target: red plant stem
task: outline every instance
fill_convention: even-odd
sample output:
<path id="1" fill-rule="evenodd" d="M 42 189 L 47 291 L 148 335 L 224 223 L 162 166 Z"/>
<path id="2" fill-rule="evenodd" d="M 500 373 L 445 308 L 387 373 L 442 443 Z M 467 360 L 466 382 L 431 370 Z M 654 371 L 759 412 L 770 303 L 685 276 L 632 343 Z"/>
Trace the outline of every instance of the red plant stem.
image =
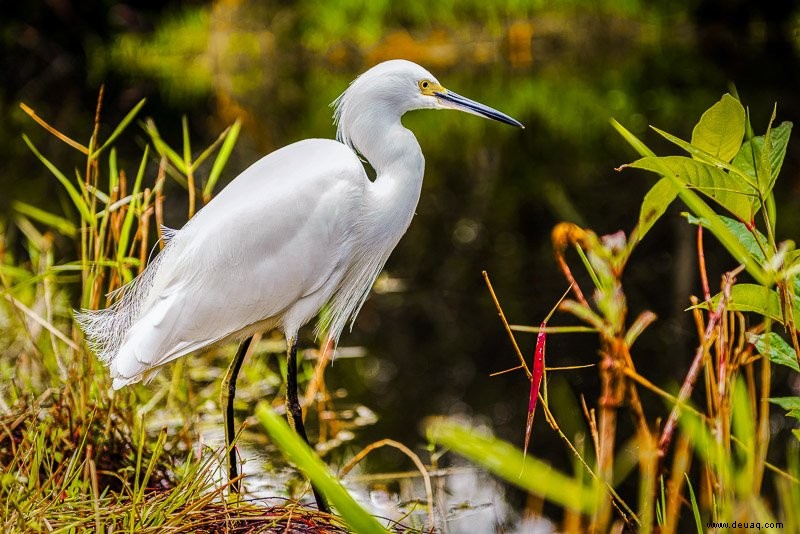
<path id="1" fill-rule="evenodd" d="M 677 401 L 671 412 L 660 438 L 658 450 L 660 459 L 664 457 L 669 446 L 676 427 L 681 405 L 685 404 L 692 392 L 699 373 L 703 366 L 706 347 L 705 343 L 709 340 L 723 313 L 730 296 L 730 288 L 735 281 L 737 275 L 744 267 L 740 267 L 724 276 L 723 291 L 716 309 L 710 316 L 702 339 L 696 350 L 695 357 L 682 385 Z"/>

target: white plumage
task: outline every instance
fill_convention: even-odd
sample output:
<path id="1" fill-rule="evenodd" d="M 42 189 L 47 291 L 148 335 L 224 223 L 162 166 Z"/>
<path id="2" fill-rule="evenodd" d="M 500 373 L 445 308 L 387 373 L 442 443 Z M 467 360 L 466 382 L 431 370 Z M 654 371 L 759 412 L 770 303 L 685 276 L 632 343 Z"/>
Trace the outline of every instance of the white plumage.
<path id="1" fill-rule="evenodd" d="M 174 359 L 225 340 L 243 338 L 259 330 L 282 328 L 288 340 L 294 340 L 300 327 L 312 319 L 327 302 L 331 311 L 317 328 L 336 342 L 347 322 L 353 320 L 385 262 L 410 223 L 420 195 L 425 161 L 415 137 L 399 121 L 405 111 L 423 108 L 454 108 L 521 126 L 516 120 L 444 89 L 428 71 L 409 61 L 395 60 L 379 64 L 358 77 L 334 104 L 339 141 L 318 139 L 300 141 L 269 154 L 244 171 L 170 238 L 162 251 L 137 279 L 120 290 L 116 301 L 106 310 L 80 312 L 77 317 L 98 357 L 109 366 L 115 389 L 141 380 Z M 370 182 L 358 154 L 374 167 L 377 178 Z"/>

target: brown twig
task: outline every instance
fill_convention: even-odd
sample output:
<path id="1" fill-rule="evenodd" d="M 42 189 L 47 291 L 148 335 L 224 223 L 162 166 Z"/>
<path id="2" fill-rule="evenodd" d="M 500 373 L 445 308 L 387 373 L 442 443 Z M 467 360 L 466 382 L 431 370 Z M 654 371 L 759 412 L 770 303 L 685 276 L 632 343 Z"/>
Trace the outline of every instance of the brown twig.
<path id="1" fill-rule="evenodd" d="M 711 299 L 710 288 L 707 276 L 703 242 L 703 226 L 699 223 L 697 230 L 697 249 L 699 270 L 700 278 L 703 290 L 704 299 L 707 301 Z"/>
<path id="2" fill-rule="evenodd" d="M 528 379 L 531 380 L 532 374 L 527 365 L 508 322 L 505 316 L 501 306 L 492 286 L 487 271 L 481 271 L 499 315 L 502 322 L 511 341 L 515 351 L 524 370 Z"/>

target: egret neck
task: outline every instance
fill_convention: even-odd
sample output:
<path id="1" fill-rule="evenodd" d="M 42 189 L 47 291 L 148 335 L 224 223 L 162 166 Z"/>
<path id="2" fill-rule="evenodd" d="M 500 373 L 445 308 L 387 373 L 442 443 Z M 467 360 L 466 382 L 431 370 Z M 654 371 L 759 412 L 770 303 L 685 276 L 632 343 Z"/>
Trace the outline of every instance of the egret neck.
<path id="1" fill-rule="evenodd" d="M 345 133 L 351 144 L 376 171 L 376 179 L 372 182 L 364 199 L 364 220 L 373 235 L 378 234 L 382 241 L 398 241 L 406 231 L 413 217 L 420 195 L 424 172 L 424 158 L 418 142 L 413 133 L 402 125 L 397 108 L 387 104 L 375 106 L 359 115 Z"/>

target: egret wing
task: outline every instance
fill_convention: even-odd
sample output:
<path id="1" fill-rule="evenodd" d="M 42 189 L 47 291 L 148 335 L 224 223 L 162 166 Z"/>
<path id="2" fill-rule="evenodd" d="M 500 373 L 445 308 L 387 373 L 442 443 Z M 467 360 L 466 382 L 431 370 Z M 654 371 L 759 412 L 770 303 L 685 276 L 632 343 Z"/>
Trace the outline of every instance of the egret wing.
<path id="1" fill-rule="evenodd" d="M 286 147 L 263 158 L 241 174 L 173 236 L 157 262 L 151 285 L 111 367 L 113 377 L 137 379 L 146 371 L 231 336 L 259 323 L 277 325 L 292 306 L 312 295 L 308 320 L 333 293 L 346 266 L 352 234 L 359 217 L 363 193 L 368 180 L 361 164 L 353 152 L 340 143 L 328 140 L 306 140 Z"/>

